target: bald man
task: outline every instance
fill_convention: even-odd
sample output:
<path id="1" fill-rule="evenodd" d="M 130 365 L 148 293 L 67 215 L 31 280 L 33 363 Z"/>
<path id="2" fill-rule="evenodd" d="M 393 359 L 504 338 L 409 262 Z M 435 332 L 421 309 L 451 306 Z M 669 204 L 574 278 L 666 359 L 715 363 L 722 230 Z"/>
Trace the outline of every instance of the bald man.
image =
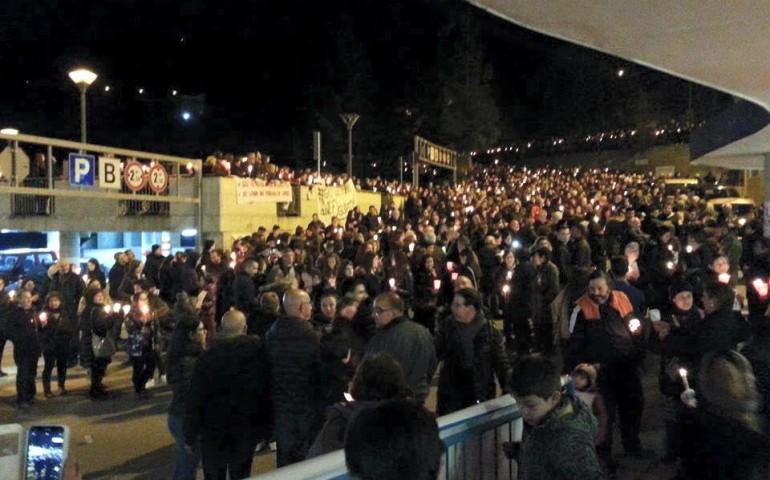
<path id="1" fill-rule="evenodd" d="M 274 439 L 277 444 L 277 467 L 281 467 L 304 460 L 316 432 L 314 428 L 322 412 L 319 380 L 319 353 L 320 335 L 310 326 L 309 321 L 312 316 L 312 303 L 308 293 L 299 289 L 290 289 L 283 295 L 283 304 L 285 315 L 276 320 L 266 334 L 267 355 L 270 363 L 271 391 L 275 417 L 274 428 Z"/>
<path id="2" fill-rule="evenodd" d="M 267 360 L 260 338 L 246 335 L 246 316 L 238 310 L 230 310 L 223 316 L 220 329 L 216 334 L 210 348 L 200 356 L 196 364 L 188 393 L 184 426 L 185 441 L 191 448 L 199 442 L 205 479 L 226 479 L 229 470 L 230 479 L 240 479 L 250 476 L 253 453 L 259 441 L 268 437 L 271 420 L 268 389 L 269 383 Z"/>

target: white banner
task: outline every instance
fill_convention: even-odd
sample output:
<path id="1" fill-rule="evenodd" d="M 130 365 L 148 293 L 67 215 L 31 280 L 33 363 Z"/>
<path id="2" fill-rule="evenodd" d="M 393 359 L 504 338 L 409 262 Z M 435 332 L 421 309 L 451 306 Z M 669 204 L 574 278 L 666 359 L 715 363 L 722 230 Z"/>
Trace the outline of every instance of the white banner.
<path id="1" fill-rule="evenodd" d="M 236 196 L 237 204 L 270 203 L 276 203 L 291 202 L 293 198 L 292 193 L 292 188 L 290 184 L 276 185 L 266 185 L 249 178 L 235 178 L 236 186 Z"/>
<path id="2" fill-rule="evenodd" d="M 352 210 L 357 204 L 357 197 L 355 185 L 350 179 L 343 187 L 326 187 L 328 186 L 313 187 L 317 190 L 319 211 L 319 217 L 331 216 L 329 217 L 337 216 L 343 223 L 347 215 L 348 211 Z"/>

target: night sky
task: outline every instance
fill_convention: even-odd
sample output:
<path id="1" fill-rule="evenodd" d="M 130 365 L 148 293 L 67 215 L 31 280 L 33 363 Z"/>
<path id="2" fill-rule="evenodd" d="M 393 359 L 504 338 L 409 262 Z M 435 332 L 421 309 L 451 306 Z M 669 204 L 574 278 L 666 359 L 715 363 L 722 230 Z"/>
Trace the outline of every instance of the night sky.
<path id="1" fill-rule="evenodd" d="M 369 93 L 379 110 L 402 107 L 403 100 L 435 80 L 443 59 L 438 48 L 449 36 L 447 24 L 461 16 L 470 20 L 493 75 L 493 93 L 502 116 L 501 140 L 512 141 L 532 135 L 573 133 L 576 112 L 594 108 L 597 88 L 605 92 L 602 102 L 611 113 L 632 89 L 649 91 L 649 100 L 665 115 L 681 115 L 689 84 L 626 62 L 521 29 L 458 0 L 346 1 L 337 0 L 105 1 L 5 0 L 0 7 L 0 127 L 14 126 L 24 133 L 76 140 L 80 138 L 78 91 L 66 75 L 73 66 L 89 65 L 100 77 L 89 90 L 89 142 L 192 156 L 206 155 L 216 148 L 239 153 L 257 149 L 300 164 L 309 157 L 311 130 L 318 128 L 324 133 L 332 150 L 344 144 L 344 125 L 338 120 L 318 120 L 317 110 L 345 110 L 345 105 L 331 105 L 325 93 L 352 79 L 338 72 L 360 72 L 362 84 L 376 84 Z M 363 136 L 374 127 L 363 118 L 358 128 Z M 630 71 L 625 83 L 614 76 L 619 67 Z M 708 98 L 704 110 L 715 109 L 719 101 Z M 190 122 L 181 121 L 182 109 L 193 113 Z"/>

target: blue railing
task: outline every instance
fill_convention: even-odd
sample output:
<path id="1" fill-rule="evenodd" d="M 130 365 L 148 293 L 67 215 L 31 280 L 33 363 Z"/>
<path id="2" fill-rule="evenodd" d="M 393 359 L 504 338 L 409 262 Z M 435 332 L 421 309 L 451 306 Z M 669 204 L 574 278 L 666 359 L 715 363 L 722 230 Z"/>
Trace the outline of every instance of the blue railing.
<path id="1" fill-rule="evenodd" d="M 444 480 L 475 479 L 485 479 L 514 480 L 517 475 L 516 464 L 503 455 L 500 443 L 508 441 L 520 441 L 523 428 L 520 412 L 514 399 L 507 395 L 453 413 L 439 418 L 438 423 L 441 438 L 445 448 L 442 471 L 439 478 Z M 345 463 L 344 452 L 340 450 L 251 478 L 263 480 L 350 480 Z"/>

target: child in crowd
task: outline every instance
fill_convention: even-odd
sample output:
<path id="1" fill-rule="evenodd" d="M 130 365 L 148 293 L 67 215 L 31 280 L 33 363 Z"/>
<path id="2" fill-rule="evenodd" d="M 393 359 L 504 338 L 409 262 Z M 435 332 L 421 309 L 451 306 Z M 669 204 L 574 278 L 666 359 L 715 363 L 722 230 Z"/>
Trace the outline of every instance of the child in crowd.
<path id="1" fill-rule="evenodd" d="M 575 389 L 576 397 L 580 400 L 591 410 L 597 421 L 597 433 L 593 443 L 599 446 L 606 438 L 608 431 L 607 411 L 605 402 L 596 382 L 598 373 L 597 369 L 594 365 L 586 363 L 582 363 L 572 371 L 571 376 Z M 610 472 L 614 471 L 614 463 L 610 461 L 607 467 Z"/>
<path id="2" fill-rule="evenodd" d="M 502 444 L 508 458 L 518 458 L 519 468 L 518 478 L 522 480 L 537 479 L 582 479 L 587 480 L 604 478 L 604 473 L 600 465 L 594 444 L 597 432 L 596 420 L 587 406 L 562 388 L 559 368 L 553 361 L 545 357 L 524 357 L 517 364 L 511 377 L 511 390 L 519 405 L 526 426 L 523 441 L 520 447 L 515 444 Z"/>

